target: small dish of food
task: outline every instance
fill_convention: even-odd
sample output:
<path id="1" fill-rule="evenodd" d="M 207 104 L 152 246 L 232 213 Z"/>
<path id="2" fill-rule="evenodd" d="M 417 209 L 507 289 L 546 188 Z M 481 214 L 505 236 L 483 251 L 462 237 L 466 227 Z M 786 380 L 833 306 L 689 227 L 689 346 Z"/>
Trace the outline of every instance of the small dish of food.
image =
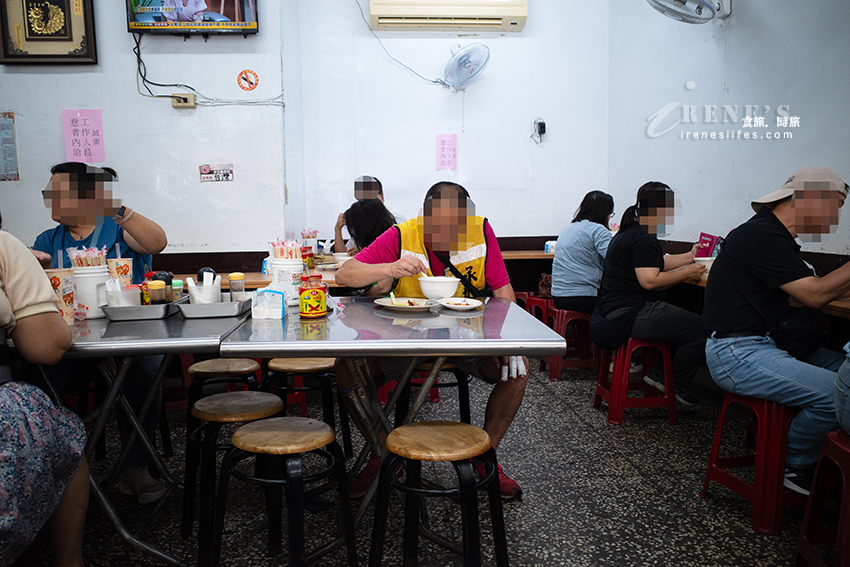
<path id="1" fill-rule="evenodd" d="M 464 311 L 474 309 L 482 305 L 480 300 L 468 298 L 451 297 L 453 298 L 444 298 L 439 300 L 439 304 L 446 308 L 459 311 Z"/>
<path id="2" fill-rule="evenodd" d="M 373 300 L 375 304 L 390 309 L 401 311 L 409 311 L 413 312 L 420 311 L 427 311 L 432 307 L 439 305 L 437 301 L 419 298 L 409 298 L 403 297 L 399 298 L 395 298 L 395 302 L 390 298 L 385 297 Z"/>

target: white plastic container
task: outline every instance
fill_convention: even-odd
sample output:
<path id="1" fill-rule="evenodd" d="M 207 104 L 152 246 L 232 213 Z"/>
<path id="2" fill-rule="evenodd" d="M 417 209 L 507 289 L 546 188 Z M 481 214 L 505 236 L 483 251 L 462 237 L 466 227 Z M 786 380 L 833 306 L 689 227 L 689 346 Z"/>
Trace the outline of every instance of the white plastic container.
<path id="1" fill-rule="evenodd" d="M 188 286 L 190 302 L 192 304 L 198 304 L 219 303 L 222 301 L 221 296 L 221 287 L 219 283 L 207 286 Z"/>
<path id="2" fill-rule="evenodd" d="M 272 282 L 282 286 L 287 298 L 287 305 L 298 305 L 298 288 L 301 282 L 301 276 L 303 272 L 303 262 L 298 259 L 273 259 L 271 268 Z"/>
<path id="3" fill-rule="evenodd" d="M 115 291 L 106 291 L 107 307 L 116 307 L 141 306 L 141 295 L 138 287 L 127 289 L 122 289 Z"/>
<path id="4" fill-rule="evenodd" d="M 76 304 L 75 315 L 77 319 L 92 319 L 106 317 L 100 307 L 107 304 L 106 293 L 106 281 L 110 278 L 107 265 L 102 266 L 82 267 L 74 267 L 75 300 Z"/>

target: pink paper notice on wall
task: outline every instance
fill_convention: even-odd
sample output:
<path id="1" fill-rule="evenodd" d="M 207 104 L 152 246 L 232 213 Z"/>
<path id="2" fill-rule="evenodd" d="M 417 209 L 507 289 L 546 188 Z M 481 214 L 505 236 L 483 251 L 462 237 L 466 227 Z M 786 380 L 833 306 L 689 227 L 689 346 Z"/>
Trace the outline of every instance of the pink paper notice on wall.
<path id="1" fill-rule="evenodd" d="M 456 134 L 436 135 L 436 170 L 456 170 L 457 162 L 457 138 Z"/>
<path id="2" fill-rule="evenodd" d="M 63 109 L 62 115 L 67 161 L 71 161 L 88 163 L 95 162 L 105 162 L 105 152 L 101 110 L 71 110 Z"/>

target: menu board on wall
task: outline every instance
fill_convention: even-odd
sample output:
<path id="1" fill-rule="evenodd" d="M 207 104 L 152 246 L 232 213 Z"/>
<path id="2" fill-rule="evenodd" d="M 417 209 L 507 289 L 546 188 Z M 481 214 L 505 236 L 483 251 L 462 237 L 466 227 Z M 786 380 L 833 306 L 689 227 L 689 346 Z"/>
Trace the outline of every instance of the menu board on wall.
<path id="1" fill-rule="evenodd" d="M 0 181 L 15 181 L 19 180 L 18 166 L 16 152 L 16 144 L 14 124 L 14 112 L 0 112 Z"/>

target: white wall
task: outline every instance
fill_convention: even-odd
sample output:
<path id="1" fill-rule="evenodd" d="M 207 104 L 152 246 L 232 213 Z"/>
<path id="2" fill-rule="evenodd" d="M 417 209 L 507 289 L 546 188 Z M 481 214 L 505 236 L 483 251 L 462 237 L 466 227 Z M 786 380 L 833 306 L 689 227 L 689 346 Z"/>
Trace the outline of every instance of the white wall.
<path id="1" fill-rule="evenodd" d="M 188 110 L 173 110 L 169 99 L 142 98 L 136 89 L 132 34 L 127 33 L 124 1 L 95 2 L 96 33 L 99 63 L 93 66 L 0 66 L 0 109 L 15 111 L 21 181 L 0 183 L 0 209 L 4 217 L 4 228 L 30 244 L 38 233 L 54 224 L 39 195 L 49 177 L 49 166 L 66 160 L 60 114 L 63 109 L 102 109 L 107 163 L 119 172 L 120 181 L 116 186 L 127 205 L 156 220 L 168 231 L 170 251 L 261 250 L 283 230 L 283 164 L 282 107 L 200 107 Z M 207 43 L 202 38 L 144 37 L 141 50 L 148 69 L 148 78 L 160 83 L 185 83 L 210 97 L 268 99 L 281 92 L 280 3 L 276 0 L 259 0 L 260 34 L 254 37 L 211 37 Z M 235 181 L 226 183 L 199 183 L 199 165 L 207 163 L 234 163 Z M 248 94 L 237 87 L 236 75 L 245 68 L 256 70 L 261 80 L 257 89 Z M 185 90 L 168 88 L 158 92 L 169 93 Z"/>
<path id="2" fill-rule="evenodd" d="M 712 22 L 705 25 L 685 25 L 659 15 L 643 1 L 617 2 L 617 10 L 610 10 L 609 185 L 620 213 L 634 201 L 636 189 L 647 180 L 661 180 L 673 186 L 681 203 L 670 239 L 694 242 L 701 231 L 723 235 L 753 214 L 748 202 L 779 188 L 793 171 L 808 164 L 833 167 L 846 180 L 850 179 L 850 115 L 847 111 L 847 95 L 850 90 L 850 38 L 845 30 L 850 26 L 850 2 L 773 2 L 733 1 L 733 13 L 728 23 Z M 744 105 L 770 106 L 764 132 L 791 131 L 792 140 L 680 140 L 680 132 L 753 131 L 742 127 Z M 670 102 L 698 106 L 699 123 L 678 126 L 669 133 L 654 139 L 647 136 L 648 117 Z M 849 253 L 850 221 L 843 219 L 837 235 L 828 236 L 824 243 L 807 245 L 808 250 Z M 718 123 L 704 124 L 704 105 L 739 105 L 738 125 Z M 776 107 L 789 104 L 790 114 L 801 117 L 800 128 L 776 128 Z M 659 132 L 683 115 L 679 108 L 660 128 Z M 688 80 L 697 83 L 694 90 L 684 88 Z"/>
<path id="3" fill-rule="evenodd" d="M 673 185 L 682 206 L 671 240 L 694 240 L 700 231 L 722 234 L 748 217 L 747 200 L 777 188 L 794 169 L 811 163 L 830 166 L 846 177 L 850 134 L 846 97 L 850 83 L 849 3 L 815 1 L 762 3 L 737 1 L 730 22 L 691 26 L 665 19 L 642 0 L 531 0 L 527 26 L 521 34 L 467 36 L 445 33 L 379 33 L 391 53 L 427 77 L 440 77 L 453 43 L 485 42 L 493 52 L 489 67 L 469 87 L 464 97 L 421 81 L 388 59 L 363 22 L 353 0 L 259 0 L 261 34 L 248 38 L 144 38 L 143 52 L 152 80 L 188 83 L 209 96 L 270 98 L 285 88 L 286 109 L 240 107 L 176 111 L 166 101 L 143 98 L 136 93 L 131 35 L 126 32 L 122 2 L 96 2 L 99 65 L 87 67 L 0 66 L 0 108 L 16 111 L 22 181 L 0 183 L 0 205 L 6 228 L 27 242 L 52 224 L 37 192 L 46 184 L 49 165 L 65 160 L 60 120 L 62 108 L 103 108 L 108 164 L 119 170 L 125 202 L 159 221 L 169 233 L 169 251 L 263 250 L 269 240 L 309 226 L 330 237 L 335 217 L 353 201 L 353 178 L 368 173 L 384 181 L 389 209 L 407 218 L 416 215 L 426 188 L 439 179 L 463 183 L 500 236 L 557 234 L 573 213 L 583 193 L 595 188 L 613 193 L 618 215 L 632 202 L 638 185 L 655 178 Z M 767 105 L 772 126 L 777 105 L 786 105 L 802 120 L 791 141 L 678 140 L 679 131 L 726 131 L 722 124 L 702 124 L 703 105 Z M 647 117 L 669 102 L 698 105 L 700 122 L 653 140 L 646 135 Z M 458 133 L 458 171 L 435 171 L 435 135 Z M 199 184 L 198 165 L 234 162 L 236 182 Z M 247 67 L 260 73 L 260 88 L 248 96 L 236 87 L 236 74 Z M 845 225 L 827 243 L 808 247 L 846 254 L 850 229 Z M 535 116 L 544 117 L 550 130 L 541 146 L 528 139 Z"/>
<path id="4" fill-rule="evenodd" d="M 492 52 L 487 69 L 469 85 L 465 96 L 422 81 L 388 59 L 362 19 L 353 0 L 314 0 L 300 3 L 301 61 L 303 80 L 303 158 L 307 204 L 305 223 L 329 235 L 337 215 L 353 202 L 353 180 L 360 175 L 375 175 L 383 181 L 388 209 L 408 219 L 417 214 L 428 186 L 442 179 L 458 181 L 469 190 L 480 214 L 487 216 L 499 236 L 557 234 L 587 190 L 607 187 L 607 1 L 537 0 L 530 2 L 528 22 L 522 34 L 486 34 L 458 39 L 457 34 L 382 32 L 378 34 L 392 55 L 428 78 L 441 77 L 453 44 L 486 43 Z M 458 170 L 435 170 L 435 135 L 454 133 L 458 135 Z M 549 132 L 539 147 L 529 138 L 536 115 L 546 119 Z M 367 15 L 369 1 L 359 0 Z"/>

